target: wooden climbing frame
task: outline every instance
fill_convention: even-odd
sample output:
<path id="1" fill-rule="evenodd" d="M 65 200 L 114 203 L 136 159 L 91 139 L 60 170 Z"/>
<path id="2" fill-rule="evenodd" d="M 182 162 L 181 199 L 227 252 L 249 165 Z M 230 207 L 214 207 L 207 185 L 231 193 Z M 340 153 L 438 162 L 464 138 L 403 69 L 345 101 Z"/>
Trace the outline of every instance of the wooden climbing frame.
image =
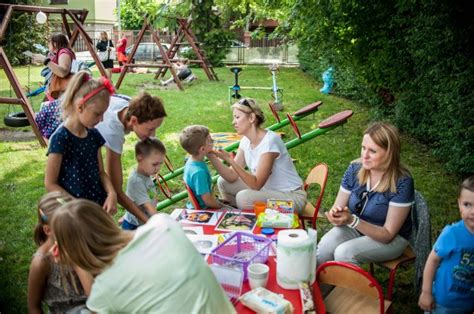
<path id="1" fill-rule="evenodd" d="M 170 60 L 175 61 L 174 59 L 181 45 L 189 44 L 193 50 L 196 55 L 197 60 L 189 60 L 190 63 L 194 63 L 199 64 L 206 74 L 209 80 L 212 81 L 213 80 L 218 81 L 217 75 L 213 69 L 204 52 L 200 47 L 197 39 L 191 28 L 191 19 L 177 18 L 179 26 L 178 30 L 172 40 L 168 51 L 167 56 Z M 165 76 L 167 68 L 160 68 L 155 75 L 155 79 L 157 79 Z"/>
<path id="2" fill-rule="evenodd" d="M 175 58 L 183 39 L 185 38 L 195 53 L 198 59 L 196 60 L 189 60 L 190 63 L 196 63 L 201 66 L 210 80 L 218 80 L 217 76 L 207 59 L 203 50 L 199 48 L 196 38 L 190 27 L 190 22 L 185 19 L 177 19 L 179 26 L 177 34 L 173 38 L 169 50 L 166 52 L 162 46 L 160 37 L 159 30 L 154 30 L 149 20 L 145 18 L 141 29 L 136 40 L 131 53 L 123 67 L 119 78 L 116 84 L 116 88 L 118 90 L 125 76 L 128 72 L 128 68 L 139 67 L 143 67 L 158 68 L 155 77 L 157 79 L 164 76 L 169 69 L 179 89 L 184 90 L 182 83 L 179 79 L 172 63 L 180 61 L 181 60 Z M 135 64 L 129 63 L 133 60 L 138 47 L 144 36 L 146 31 L 150 32 L 153 40 L 158 47 L 162 57 L 162 62 L 160 63 Z"/>

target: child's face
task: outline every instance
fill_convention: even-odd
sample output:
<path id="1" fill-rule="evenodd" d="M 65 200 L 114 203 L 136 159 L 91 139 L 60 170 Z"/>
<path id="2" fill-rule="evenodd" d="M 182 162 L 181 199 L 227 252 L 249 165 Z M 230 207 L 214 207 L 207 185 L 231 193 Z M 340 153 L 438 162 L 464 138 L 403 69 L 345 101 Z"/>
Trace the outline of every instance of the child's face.
<path id="1" fill-rule="evenodd" d="M 100 122 L 103 120 L 104 114 L 108 107 L 109 103 L 108 101 L 102 101 L 98 100 L 93 102 L 87 102 L 84 104 L 78 106 L 78 114 L 79 120 L 81 124 L 88 128 L 92 128 L 96 126 Z"/>
<path id="2" fill-rule="evenodd" d="M 165 156 L 161 152 L 155 151 L 146 157 L 138 156 L 138 161 L 139 167 L 144 174 L 150 176 L 157 174 L 159 172 Z"/>
<path id="3" fill-rule="evenodd" d="M 460 209 L 461 218 L 462 218 L 464 222 L 466 227 L 470 230 L 471 233 L 474 233 L 474 192 L 472 192 L 466 189 L 463 189 L 458 200 L 459 209 Z"/>
<path id="4" fill-rule="evenodd" d="M 208 135 L 205 145 L 203 147 L 204 155 L 207 155 L 211 150 L 212 152 L 214 142 L 211 136 L 212 135 Z"/>

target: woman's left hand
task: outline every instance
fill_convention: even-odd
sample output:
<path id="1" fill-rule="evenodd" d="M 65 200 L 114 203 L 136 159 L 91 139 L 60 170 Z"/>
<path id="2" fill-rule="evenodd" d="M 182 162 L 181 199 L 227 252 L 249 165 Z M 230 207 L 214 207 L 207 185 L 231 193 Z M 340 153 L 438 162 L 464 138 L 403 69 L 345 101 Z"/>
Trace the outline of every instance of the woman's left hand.
<path id="1" fill-rule="evenodd" d="M 117 197 L 115 192 L 109 192 L 107 197 L 104 203 L 103 207 L 109 215 L 113 216 L 114 215 L 117 213 Z"/>

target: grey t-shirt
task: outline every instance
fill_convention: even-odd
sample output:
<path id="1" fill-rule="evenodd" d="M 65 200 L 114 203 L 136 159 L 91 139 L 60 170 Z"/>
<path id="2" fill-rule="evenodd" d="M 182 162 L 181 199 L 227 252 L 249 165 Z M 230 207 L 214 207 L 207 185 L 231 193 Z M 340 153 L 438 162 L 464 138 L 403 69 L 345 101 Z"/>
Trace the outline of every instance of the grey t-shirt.
<path id="1" fill-rule="evenodd" d="M 131 173 L 128 180 L 126 190 L 126 194 L 139 208 L 145 212 L 144 205 L 146 203 L 151 203 L 154 207 L 156 204 L 155 196 L 157 195 L 157 189 L 150 176 L 146 176 L 139 173 L 134 169 Z M 138 226 L 142 224 L 134 215 L 127 211 L 124 218 L 128 223 Z"/>

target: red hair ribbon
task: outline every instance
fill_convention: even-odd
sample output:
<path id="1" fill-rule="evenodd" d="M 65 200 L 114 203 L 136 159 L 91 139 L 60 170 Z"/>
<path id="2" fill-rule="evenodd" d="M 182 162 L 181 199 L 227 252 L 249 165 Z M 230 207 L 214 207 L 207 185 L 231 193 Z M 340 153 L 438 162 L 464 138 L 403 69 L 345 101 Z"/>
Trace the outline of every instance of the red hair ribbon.
<path id="1" fill-rule="evenodd" d="M 81 105 L 85 104 L 88 100 L 96 95 L 101 91 L 105 89 L 110 93 L 108 94 L 113 94 L 115 90 L 109 79 L 102 77 L 101 79 L 102 85 L 91 91 L 83 97 L 80 103 Z"/>

